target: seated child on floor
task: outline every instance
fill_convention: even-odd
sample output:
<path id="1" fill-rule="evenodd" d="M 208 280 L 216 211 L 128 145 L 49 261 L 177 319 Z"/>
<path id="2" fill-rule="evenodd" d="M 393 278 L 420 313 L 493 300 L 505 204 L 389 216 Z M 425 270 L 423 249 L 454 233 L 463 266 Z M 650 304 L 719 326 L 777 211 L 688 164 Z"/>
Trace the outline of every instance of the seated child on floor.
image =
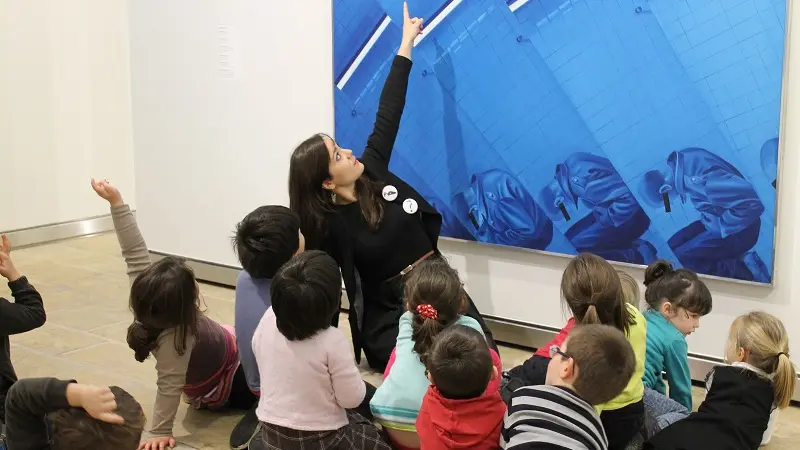
<path id="1" fill-rule="evenodd" d="M 336 261 L 325 252 L 313 250 L 298 254 L 278 270 L 271 282 L 271 306 L 260 320 L 252 342 L 261 381 L 261 394 L 256 414 L 261 422 L 261 431 L 253 440 L 250 448 L 365 450 L 390 448 L 376 427 L 352 408 L 366 408 L 368 387 L 362 378 L 352 356 L 351 345 L 342 331 L 331 326 L 331 318 L 338 313 L 341 294 L 341 275 Z"/>
<path id="2" fill-rule="evenodd" d="M 40 327 L 46 322 L 46 315 L 41 295 L 17 269 L 11 257 L 11 244 L 9 238 L 3 233 L 0 237 L 0 275 L 7 280 L 14 303 L 0 296 L 0 360 L 0 422 L 5 423 L 5 402 L 7 393 L 17 378 L 10 356 L 10 344 L 9 335 L 20 334 Z"/>
<path id="3" fill-rule="evenodd" d="M 443 258 L 424 260 L 410 272 L 405 283 L 404 294 L 407 310 L 400 318 L 394 361 L 388 374 L 370 402 L 371 412 L 387 433 L 395 446 L 403 448 L 421 448 L 415 425 L 424 396 L 430 384 L 422 361 L 427 356 L 437 335 L 448 327 L 457 324 L 467 326 L 481 332 L 481 327 L 477 321 L 462 314 L 466 305 L 466 295 L 457 272 Z"/>
<path id="4" fill-rule="evenodd" d="M 506 408 L 499 393 L 497 383 L 499 372 L 493 361 L 486 341 L 482 334 L 474 329 L 460 325 L 453 325 L 438 335 L 426 359 L 429 380 L 432 384 L 427 390 L 416 422 L 416 426 L 422 448 L 429 450 L 445 450 L 457 448 L 477 450 L 490 450 L 499 448 L 499 440 Z"/>
<path id="5" fill-rule="evenodd" d="M 6 442 L 10 450 L 136 450 L 139 446 L 146 419 L 141 406 L 130 394 L 118 387 L 104 387 L 79 384 L 73 381 L 63 381 L 52 378 L 32 378 L 17 381 L 8 393 L 7 404 Z"/>
<path id="6" fill-rule="evenodd" d="M 604 324 L 613 326 L 625 334 L 633 348 L 636 356 L 634 377 L 617 397 L 606 403 L 596 406 L 598 412 L 602 411 L 601 416 L 611 450 L 623 450 L 644 425 L 643 386 L 641 377 L 644 367 L 646 340 L 646 322 L 637 308 L 626 300 L 618 272 L 605 260 L 593 254 L 581 253 L 570 261 L 562 276 L 561 287 L 562 299 L 572 314 L 566 325 L 548 347 L 538 349 L 537 353 L 520 367 L 510 370 L 502 394 L 506 400 L 514 389 L 522 385 L 537 385 L 544 384 L 550 357 L 542 355 L 549 347 L 561 345 L 574 327 L 580 324 Z"/>
<path id="7" fill-rule="evenodd" d="M 143 445 L 144 450 L 159 449 L 166 445 L 175 446 L 175 440 L 172 435 L 173 423 L 184 393 L 193 407 L 215 409 L 227 406 L 250 408 L 255 398 L 248 388 L 239 361 L 238 351 L 232 327 L 224 327 L 203 314 L 199 307 L 200 297 L 199 287 L 192 270 L 181 259 L 169 257 L 152 264 L 148 249 L 129 206 L 124 203 L 118 190 L 106 181 L 91 181 L 96 194 L 110 203 L 113 222 L 131 284 L 130 307 L 135 319 L 128 329 L 127 340 L 138 361 L 143 362 L 151 355 L 155 357 L 158 376 L 157 391 L 150 431 L 152 435 Z"/>
<path id="8" fill-rule="evenodd" d="M 233 244 L 243 269 L 238 276 L 235 293 L 235 328 L 240 361 L 249 388 L 256 396 L 260 391 L 260 381 L 258 368 L 252 348 L 252 340 L 256 327 L 270 305 L 270 283 L 277 270 L 294 255 L 304 250 L 304 239 L 300 229 L 300 219 L 297 214 L 284 206 L 269 205 L 259 207 L 248 214 L 237 224 Z M 259 422 L 256 415 L 257 401 L 254 397 L 252 407 L 232 430 L 230 438 L 230 447 L 235 450 L 246 448 L 253 436 L 258 432 Z"/>
<path id="9" fill-rule="evenodd" d="M 622 391 L 633 375 L 636 362 L 632 347 L 623 334 L 616 328 L 604 325 L 579 325 L 572 330 L 562 347 L 554 346 L 550 348 L 551 358 L 547 369 L 545 385 L 523 387 L 514 391 L 510 400 L 501 435 L 501 448 L 515 450 L 552 448 L 580 450 L 604 450 L 609 448 L 603 425 L 593 406 L 608 402 Z"/>
<path id="10" fill-rule="evenodd" d="M 674 421 L 686 416 L 692 409 L 692 390 L 686 338 L 699 326 L 700 318 L 710 313 L 712 309 L 712 297 L 709 290 L 693 271 L 683 268 L 674 270 L 671 264 L 664 260 L 658 260 L 647 267 L 645 274 L 645 297 L 648 307 L 644 314 L 647 322 L 646 351 L 646 368 L 643 378 L 645 390 L 644 399 L 647 412 L 654 419 L 648 428 L 648 438 Z M 663 378 L 664 371 L 669 385 L 669 398 Z"/>
<path id="11" fill-rule="evenodd" d="M 785 327 L 779 319 L 764 312 L 752 312 L 736 318 L 730 328 L 726 351 L 726 360 L 732 365 L 716 367 L 708 376 L 706 397 L 697 411 L 663 429 L 645 444 L 645 449 L 660 450 L 724 450 L 731 449 L 754 450 L 770 441 L 776 418 L 777 409 L 783 409 L 789 406 L 796 387 L 796 368 L 790 359 L 788 337 Z"/>

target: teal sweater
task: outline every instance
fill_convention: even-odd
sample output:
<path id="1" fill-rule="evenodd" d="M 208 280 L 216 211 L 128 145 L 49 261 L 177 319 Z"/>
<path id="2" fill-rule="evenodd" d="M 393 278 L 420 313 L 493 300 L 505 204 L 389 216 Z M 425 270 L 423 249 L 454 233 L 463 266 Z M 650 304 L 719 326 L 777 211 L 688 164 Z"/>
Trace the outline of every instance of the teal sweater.
<path id="1" fill-rule="evenodd" d="M 659 312 L 654 310 L 649 310 L 644 313 L 647 323 L 645 372 L 643 378 L 644 386 L 666 395 L 666 387 L 662 377 L 662 372 L 666 372 L 667 380 L 669 384 L 669 397 L 692 411 L 691 379 L 688 361 L 688 347 L 685 337 L 674 325 Z"/>

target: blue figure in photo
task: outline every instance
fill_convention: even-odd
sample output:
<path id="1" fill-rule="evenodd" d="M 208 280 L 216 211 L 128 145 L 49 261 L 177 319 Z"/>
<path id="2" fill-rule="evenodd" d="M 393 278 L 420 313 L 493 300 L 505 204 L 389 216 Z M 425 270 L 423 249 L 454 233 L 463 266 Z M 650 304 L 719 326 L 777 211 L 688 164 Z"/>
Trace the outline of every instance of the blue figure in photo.
<path id="1" fill-rule="evenodd" d="M 536 203 L 531 195 L 514 176 L 502 170 L 492 169 L 472 176 L 470 186 L 463 192 L 454 196 L 453 204 L 465 222 L 471 223 L 474 229 L 474 234 L 478 241 L 503 245 L 543 250 L 550 244 L 553 237 L 553 223 Z"/>
<path id="2" fill-rule="evenodd" d="M 476 240 L 475 236 L 469 231 L 453 212 L 448 205 L 438 198 L 433 196 L 425 196 L 428 201 L 442 216 L 442 224 L 440 234 L 443 236 L 459 239 L 474 241 Z"/>
<path id="3" fill-rule="evenodd" d="M 764 173 L 768 180 L 770 180 L 773 188 L 776 188 L 777 180 L 778 151 L 779 143 L 778 138 L 773 138 L 768 140 L 762 145 L 760 153 L 761 159 L 761 166 Z"/>
<path id="4" fill-rule="evenodd" d="M 610 260 L 640 264 L 648 264 L 656 259 L 656 247 L 651 243 L 641 238 L 650 225 L 650 220 L 609 160 L 603 157 L 584 152 L 578 152 L 570 155 L 563 163 L 556 166 L 555 183 L 550 189 L 554 193 L 553 206 L 557 207 L 568 223 L 573 222 L 565 235 L 578 252 L 591 252 Z M 568 216 L 566 204 L 579 208 L 579 202 L 586 206 L 591 212 L 578 220 Z"/>
<path id="5" fill-rule="evenodd" d="M 648 202 L 671 211 L 671 202 L 678 200 L 686 205 L 687 199 L 700 215 L 700 220 L 695 221 L 676 232 L 667 242 L 682 265 L 697 272 L 723 277 L 735 278 L 748 281 L 770 282 L 770 274 L 762 260 L 753 249 L 759 237 L 761 222 L 760 216 L 765 210 L 753 187 L 735 167 L 722 158 L 703 148 L 687 148 L 670 154 L 667 160 L 668 170 L 652 170 L 645 174 L 643 192 Z"/>

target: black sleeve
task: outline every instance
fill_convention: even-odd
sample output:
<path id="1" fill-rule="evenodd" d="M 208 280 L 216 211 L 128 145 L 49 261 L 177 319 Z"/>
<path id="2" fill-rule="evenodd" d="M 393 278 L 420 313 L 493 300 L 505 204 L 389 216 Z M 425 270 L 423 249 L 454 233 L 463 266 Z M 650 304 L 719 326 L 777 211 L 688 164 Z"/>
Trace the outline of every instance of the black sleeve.
<path id="1" fill-rule="evenodd" d="M 368 137 L 367 146 L 361 158 L 388 166 L 404 109 L 409 78 L 412 62 L 407 58 L 399 55 L 395 58 L 382 91 L 372 134 Z"/>
<path id="2" fill-rule="evenodd" d="M 4 298 L 0 298 L 0 334 L 5 335 L 10 335 L 22 333 L 41 327 L 46 322 L 46 316 L 41 295 L 38 292 L 28 281 L 24 276 L 15 281 L 8 283 L 10 289 L 15 300 L 13 303 Z"/>
<path id="3" fill-rule="evenodd" d="M 9 390 L 6 400 L 6 437 L 9 450 L 44 450 L 50 448 L 46 417 L 48 413 L 64 409 L 69 407 L 66 394 L 68 385 L 75 381 L 64 381 L 53 378 L 31 378 L 17 381 Z"/>

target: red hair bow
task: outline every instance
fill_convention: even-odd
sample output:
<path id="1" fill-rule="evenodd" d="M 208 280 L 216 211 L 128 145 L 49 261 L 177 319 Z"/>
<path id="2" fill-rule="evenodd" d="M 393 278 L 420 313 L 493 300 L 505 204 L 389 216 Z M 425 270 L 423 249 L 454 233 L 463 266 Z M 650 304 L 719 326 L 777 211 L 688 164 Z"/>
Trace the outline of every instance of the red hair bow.
<path id="1" fill-rule="evenodd" d="M 436 309 L 432 305 L 428 304 L 421 304 L 416 307 L 417 313 L 424 319 L 431 319 L 438 320 L 438 313 Z"/>

